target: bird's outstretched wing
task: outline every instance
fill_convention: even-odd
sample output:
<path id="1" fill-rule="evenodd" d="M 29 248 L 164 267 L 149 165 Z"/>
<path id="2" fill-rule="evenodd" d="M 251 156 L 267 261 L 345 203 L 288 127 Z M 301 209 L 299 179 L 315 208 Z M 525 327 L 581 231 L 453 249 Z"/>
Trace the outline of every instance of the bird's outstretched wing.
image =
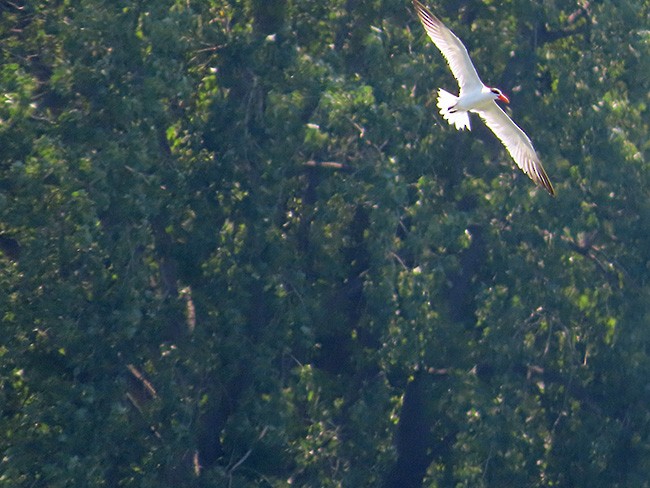
<path id="1" fill-rule="evenodd" d="M 538 185 L 547 190 L 551 195 L 555 195 L 554 189 L 539 159 L 529 138 L 510 118 L 496 103 L 492 102 L 486 109 L 476 111 L 486 124 L 502 142 L 515 162 L 519 167 L 525 173 Z"/>
<path id="2" fill-rule="evenodd" d="M 457 36 L 449 29 L 422 4 L 417 0 L 413 0 L 413 5 L 429 37 L 441 52 L 445 58 L 454 76 L 458 82 L 460 89 L 460 95 L 462 96 L 463 91 L 471 91 L 475 89 L 481 89 L 483 85 L 469 56 L 466 48 Z"/>

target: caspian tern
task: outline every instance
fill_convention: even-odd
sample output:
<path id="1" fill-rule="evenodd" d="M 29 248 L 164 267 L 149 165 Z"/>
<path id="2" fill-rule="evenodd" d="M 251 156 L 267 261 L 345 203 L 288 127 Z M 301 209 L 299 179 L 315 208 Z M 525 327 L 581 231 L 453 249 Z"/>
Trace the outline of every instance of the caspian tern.
<path id="1" fill-rule="evenodd" d="M 466 129 L 471 130 L 468 112 L 477 113 L 503 144 L 519 168 L 537 184 L 547 190 L 551 195 L 555 194 L 553 187 L 528 137 L 494 101 L 499 100 L 509 104 L 508 98 L 498 89 L 486 86 L 480 79 L 464 45 L 457 36 L 417 0 L 413 0 L 414 7 L 429 37 L 442 53 L 459 85 L 459 93 L 458 97 L 440 88 L 438 92 L 437 105 L 443 118 L 459 130 Z"/>

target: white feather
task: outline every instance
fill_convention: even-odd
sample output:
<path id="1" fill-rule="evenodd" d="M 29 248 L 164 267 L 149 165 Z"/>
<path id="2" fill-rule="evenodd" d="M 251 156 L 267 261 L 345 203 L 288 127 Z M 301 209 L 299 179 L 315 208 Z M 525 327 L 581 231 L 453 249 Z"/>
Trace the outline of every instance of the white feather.
<path id="1" fill-rule="evenodd" d="M 499 91 L 485 86 L 480 79 L 464 45 L 459 38 L 417 0 L 413 0 L 414 7 L 429 37 L 442 53 L 459 85 L 459 97 L 455 96 L 445 90 L 439 89 L 437 105 L 443 118 L 458 129 L 471 129 L 468 112 L 476 112 L 481 117 L 503 144 L 519 168 L 537 184 L 546 189 L 553 196 L 554 189 L 528 137 L 493 100 L 499 98 L 507 102 L 507 99 Z"/>

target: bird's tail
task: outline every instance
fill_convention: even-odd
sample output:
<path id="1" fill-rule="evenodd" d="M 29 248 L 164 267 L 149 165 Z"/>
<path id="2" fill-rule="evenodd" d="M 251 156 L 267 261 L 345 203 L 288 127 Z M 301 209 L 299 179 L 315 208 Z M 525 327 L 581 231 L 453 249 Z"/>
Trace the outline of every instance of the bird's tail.
<path id="1" fill-rule="evenodd" d="M 437 105 L 440 109 L 440 113 L 449 124 L 453 124 L 459 130 L 466 129 L 471 130 L 469 116 L 467 111 L 456 110 L 455 106 L 459 98 L 443 89 L 439 89 Z"/>

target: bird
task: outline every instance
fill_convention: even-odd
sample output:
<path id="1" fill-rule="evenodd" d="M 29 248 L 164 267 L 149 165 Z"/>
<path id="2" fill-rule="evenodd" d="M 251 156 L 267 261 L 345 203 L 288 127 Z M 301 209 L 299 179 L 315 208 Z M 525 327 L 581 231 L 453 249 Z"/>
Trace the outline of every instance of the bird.
<path id="1" fill-rule="evenodd" d="M 462 41 L 418 0 L 413 0 L 413 5 L 426 32 L 446 60 L 449 67 L 459 86 L 459 97 L 439 87 L 437 105 L 444 120 L 459 130 L 471 130 L 469 112 L 477 113 L 487 126 L 503 144 L 516 164 L 533 182 L 546 190 L 550 195 L 555 196 L 555 191 L 528 136 L 497 104 L 496 100 L 506 103 L 510 103 L 508 98 L 498 88 L 488 87 L 481 80 Z"/>

